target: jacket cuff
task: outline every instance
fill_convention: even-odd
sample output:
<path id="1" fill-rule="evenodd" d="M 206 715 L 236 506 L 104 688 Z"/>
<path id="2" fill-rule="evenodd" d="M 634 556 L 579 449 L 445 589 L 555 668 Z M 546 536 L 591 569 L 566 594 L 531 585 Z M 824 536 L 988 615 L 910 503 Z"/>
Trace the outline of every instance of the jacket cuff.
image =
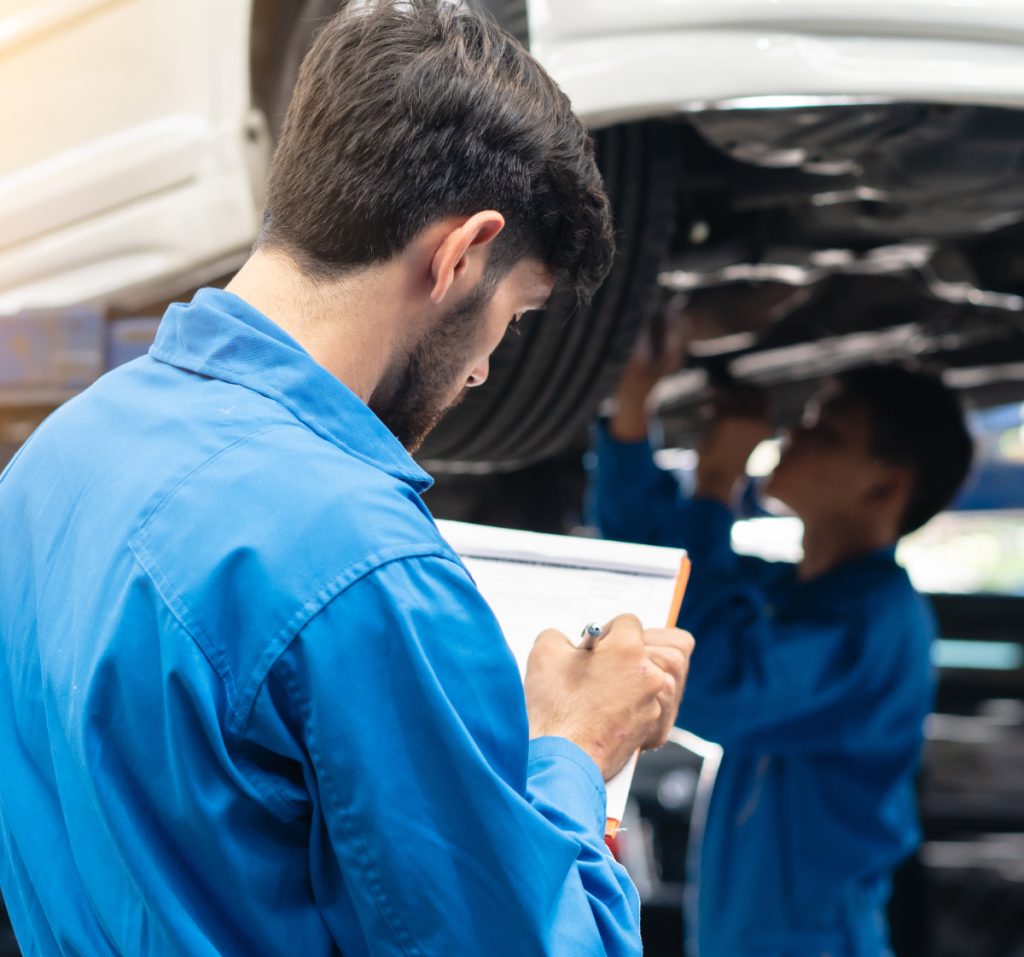
<path id="1" fill-rule="evenodd" d="M 603 841 L 606 823 L 606 789 L 600 770 L 592 758 L 577 745 L 564 738 L 550 736 L 533 739 L 529 742 L 528 777 L 531 796 L 550 808 L 558 810 L 560 817 L 571 819 L 577 826 L 571 829 L 599 843 Z"/>
<path id="2" fill-rule="evenodd" d="M 595 438 L 593 443 L 602 471 L 633 480 L 637 474 L 658 471 L 653 458 L 655 450 L 660 447 L 661 438 L 658 425 L 654 420 L 649 424 L 647 436 L 642 440 L 629 442 L 618 439 L 612 436 L 608 428 L 607 419 L 600 419 L 594 425 L 593 430 Z"/>

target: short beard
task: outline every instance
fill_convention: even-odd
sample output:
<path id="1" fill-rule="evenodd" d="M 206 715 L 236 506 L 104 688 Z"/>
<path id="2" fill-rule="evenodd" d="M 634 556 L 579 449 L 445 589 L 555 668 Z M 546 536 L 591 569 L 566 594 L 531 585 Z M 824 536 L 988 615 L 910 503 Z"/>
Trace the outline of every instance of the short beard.
<path id="1" fill-rule="evenodd" d="M 390 369 L 371 396 L 368 405 L 410 453 L 416 452 L 427 436 L 448 411 L 464 399 L 467 389 L 463 389 L 454 400 L 448 399 L 459 377 L 463 374 L 472 355 L 474 343 L 480 331 L 481 313 L 493 293 L 495 283 L 485 280 L 457 306 L 441 316 L 435 327 L 418 342 L 401 367 Z"/>

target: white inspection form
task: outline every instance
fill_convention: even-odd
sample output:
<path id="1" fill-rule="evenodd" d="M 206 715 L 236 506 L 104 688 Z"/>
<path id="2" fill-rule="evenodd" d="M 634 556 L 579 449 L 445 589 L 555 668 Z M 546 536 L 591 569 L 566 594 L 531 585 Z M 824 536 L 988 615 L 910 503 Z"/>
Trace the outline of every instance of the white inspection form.
<path id="1" fill-rule="evenodd" d="M 590 623 L 602 626 L 623 612 L 636 615 L 645 627 L 662 627 L 675 624 L 689 571 L 689 562 L 683 550 L 576 537 L 552 535 L 448 521 L 437 521 L 442 534 L 461 557 L 500 624 L 522 674 L 535 639 L 544 629 L 555 628 L 577 642 L 583 628 Z M 636 758 L 608 784 L 608 816 L 612 833 L 622 819 Z"/>

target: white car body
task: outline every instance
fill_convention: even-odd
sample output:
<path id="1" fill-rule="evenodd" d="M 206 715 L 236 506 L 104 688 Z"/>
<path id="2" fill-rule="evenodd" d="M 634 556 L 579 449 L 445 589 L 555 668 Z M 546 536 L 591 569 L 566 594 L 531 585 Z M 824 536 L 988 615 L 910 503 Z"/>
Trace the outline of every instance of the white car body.
<path id="1" fill-rule="evenodd" d="M 595 126 L 754 99 L 767 108 L 797 105 L 811 97 L 843 102 L 861 99 L 963 103 L 1011 106 L 1024 106 L 1024 5 L 1018 0 L 712 0 L 669 0 L 622 3 L 618 0 L 534 0 L 530 5 L 531 48 L 570 96 L 578 113 Z"/>
<path id="2" fill-rule="evenodd" d="M 250 65 L 251 0 L 0 0 L 0 315 L 25 309 L 85 303 L 130 308 L 160 300 L 227 272 L 242 261 L 257 233 L 263 188 L 271 147 L 264 118 L 252 103 Z M 533 0 L 528 7 L 532 49 L 570 96 L 578 113 L 593 127 L 730 105 L 771 108 L 802 104 L 894 100 L 1024 106 L 1024 4 L 1017 0 L 858 0 Z"/>
<path id="3" fill-rule="evenodd" d="M 5 141 L 0 153 L 0 315 L 24 308 L 154 299 L 189 286 L 193 279 L 222 273 L 252 242 L 257 226 L 270 143 L 250 105 L 249 76 L 250 0 L 0 0 L 0 127 Z"/>

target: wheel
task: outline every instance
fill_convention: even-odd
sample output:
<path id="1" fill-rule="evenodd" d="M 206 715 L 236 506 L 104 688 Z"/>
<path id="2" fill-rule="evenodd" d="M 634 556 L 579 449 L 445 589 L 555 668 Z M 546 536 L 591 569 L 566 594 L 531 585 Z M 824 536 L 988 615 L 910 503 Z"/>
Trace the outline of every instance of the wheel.
<path id="1" fill-rule="evenodd" d="M 491 16 L 496 22 L 515 37 L 528 48 L 529 42 L 528 0 L 476 0 L 476 5 Z"/>
<path id="2" fill-rule="evenodd" d="M 271 134 L 276 142 L 284 120 L 301 64 L 311 47 L 317 33 L 324 23 L 336 14 L 342 5 L 342 0 L 304 0 L 299 13 L 289 31 L 284 53 L 276 72 L 275 90 L 270 102 L 267 119 Z"/>
<path id="3" fill-rule="evenodd" d="M 610 392 L 655 299 L 657 273 L 668 248 L 675 222 L 674 198 L 679 167 L 677 129 L 670 124 L 647 122 L 613 127 L 596 133 L 597 157 L 614 210 L 618 249 L 611 273 L 588 307 L 578 308 L 573 298 L 555 297 L 544 312 L 525 319 L 521 337 L 509 336 L 492 357 L 490 379 L 442 421 L 424 446 L 421 457 L 432 471 L 487 471 L 515 469 L 556 455 L 585 429 L 601 399 Z"/>

